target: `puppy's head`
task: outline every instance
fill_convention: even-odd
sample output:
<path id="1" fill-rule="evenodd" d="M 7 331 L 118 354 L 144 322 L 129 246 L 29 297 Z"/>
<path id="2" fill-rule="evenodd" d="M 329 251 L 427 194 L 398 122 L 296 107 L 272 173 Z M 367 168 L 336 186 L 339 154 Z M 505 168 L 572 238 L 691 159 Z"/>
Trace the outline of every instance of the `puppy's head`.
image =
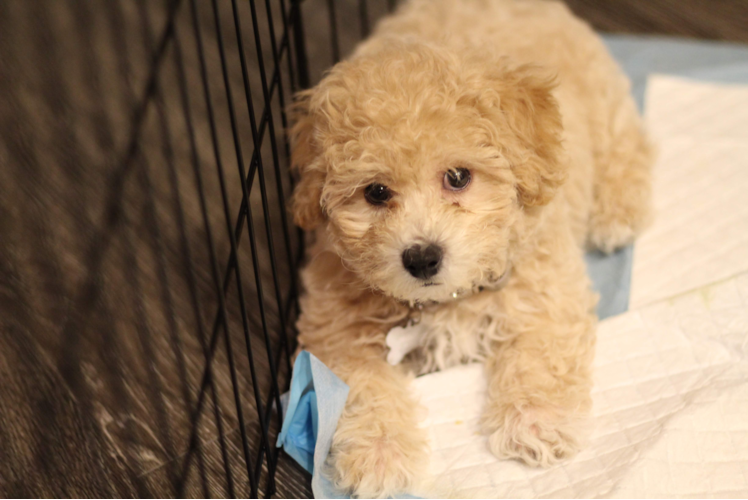
<path id="1" fill-rule="evenodd" d="M 337 65 L 318 86 L 297 96 L 293 165 L 300 177 L 292 202 L 296 224 L 311 230 L 324 223 L 337 254 L 366 285 L 404 301 L 420 302 L 449 300 L 456 293 L 495 283 L 507 270 L 512 247 L 527 216 L 549 202 L 566 175 L 558 158 L 561 119 L 551 91 L 554 84 L 531 67 L 509 68 L 505 62 L 477 54 L 475 58 L 458 58 L 440 48 L 394 41 L 377 51 Z"/>

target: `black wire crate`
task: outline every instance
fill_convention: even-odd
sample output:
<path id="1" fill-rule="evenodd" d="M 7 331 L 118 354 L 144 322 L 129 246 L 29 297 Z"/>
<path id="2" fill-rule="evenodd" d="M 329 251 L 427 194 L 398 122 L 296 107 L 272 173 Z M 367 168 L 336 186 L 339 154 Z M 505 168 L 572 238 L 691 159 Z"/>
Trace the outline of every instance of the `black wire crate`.
<path id="1" fill-rule="evenodd" d="M 309 476 L 274 446 L 282 421 L 278 398 L 289 386 L 298 310 L 297 269 L 303 255 L 303 237 L 293 225 L 286 207 L 293 185 L 288 169 L 287 109 L 294 92 L 309 85 L 368 33 L 371 21 L 394 7 L 394 1 L 268 0 L 7 0 L 0 2 L 0 454 L 0 497 L 169 497 L 310 496 Z"/>

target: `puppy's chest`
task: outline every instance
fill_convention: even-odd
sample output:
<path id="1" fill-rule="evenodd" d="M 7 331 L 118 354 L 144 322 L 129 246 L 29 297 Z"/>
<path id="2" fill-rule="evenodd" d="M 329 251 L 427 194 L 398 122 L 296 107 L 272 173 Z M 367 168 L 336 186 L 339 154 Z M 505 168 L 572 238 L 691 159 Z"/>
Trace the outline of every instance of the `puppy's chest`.
<path id="1" fill-rule="evenodd" d="M 485 360 L 493 342 L 500 341 L 505 337 L 502 327 L 501 314 L 493 302 L 483 300 L 478 302 L 450 304 L 427 309 L 413 315 L 412 324 L 393 328 L 387 336 L 387 344 L 389 348 L 388 361 L 392 364 L 403 363 L 408 370 L 420 374 L 445 369 L 458 364 Z"/>

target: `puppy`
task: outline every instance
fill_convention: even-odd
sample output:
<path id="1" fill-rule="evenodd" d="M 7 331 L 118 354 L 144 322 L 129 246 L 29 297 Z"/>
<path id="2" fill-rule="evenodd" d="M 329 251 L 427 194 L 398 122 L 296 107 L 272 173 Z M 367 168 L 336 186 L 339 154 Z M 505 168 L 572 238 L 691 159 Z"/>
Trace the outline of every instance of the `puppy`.
<path id="1" fill-rule="evenodd" d="M 348 402 L 334 437 L 328 471 L 337 486 L 361 497 L 385 496 L 408 490 L 427 464 L 427 437 L 417 428 L 416 403 L 409 394 L 407 370 L 387 364 L 386 334 L 394 327 L 418 323 L 419 347 L 407 358 L 418 374 L 474 360 L 485 362 L 489 390 L 482 422 L 492 452 L 499 458 L 516 458 L 532 465 L 547 466 L 576 453 L 580 446 L 580 421 L 590 408 L 591 370 L 595 340 L 595 300 L 582 258 L 588 245 L 607 252 L 629 243 L 648 221 L 651 154 L 627 81 L 594 33 L 558 2 L 525 0 L 411 0 L 381 25 L 350 59 L 335 66 L 316 87 L 297 95 L 292 165 L 300 177 L 291 203 L 296 223 L 311 232 L 298 327 L 300 345 L 318 357 L 351 387 Z"/>

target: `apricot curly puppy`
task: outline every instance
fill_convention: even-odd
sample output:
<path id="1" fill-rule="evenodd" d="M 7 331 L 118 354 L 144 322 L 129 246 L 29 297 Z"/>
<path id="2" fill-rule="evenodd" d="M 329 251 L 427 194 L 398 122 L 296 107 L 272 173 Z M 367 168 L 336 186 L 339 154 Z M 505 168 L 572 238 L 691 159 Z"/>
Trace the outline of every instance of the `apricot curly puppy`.
<path id="1" fill-rule="evenodd" d="M 409 395 L 407 369 L 387 364 L 385 336 L 392 327 L 418 321 L 422 334 L 419 348 L 406 359 L 420 373 L 472 360 L 484 361 L 490 388 L 483 423 L 493 454 L 545 466 L 576 453 L 580 446 L 579 422 L 590 409 L 591 369 L 595 340 L 595 297 L 582 260 L 586 244 L 608 251 L 631 242 L 649 215 L 651 152 L 626 80 L 594 32 L 558 2 L 525 0 L 412 0 L 379 25 L 374 35 L 348 60 L 335 66 L 316 88 L 301 93 L 297 98 L 293 164 L 300 177 L 292 202 L 296 223 L 314 233 L 308 263 L 302 274 L 305 290 L 299 322 L 300 342 L 350 385 L 351 392 L 333 442 L 328 471 L 337 485 L 361 497 L 385 496 L 407 490 L 427 465 L 427 438 L 417 427 L 416 404 Z"/>

